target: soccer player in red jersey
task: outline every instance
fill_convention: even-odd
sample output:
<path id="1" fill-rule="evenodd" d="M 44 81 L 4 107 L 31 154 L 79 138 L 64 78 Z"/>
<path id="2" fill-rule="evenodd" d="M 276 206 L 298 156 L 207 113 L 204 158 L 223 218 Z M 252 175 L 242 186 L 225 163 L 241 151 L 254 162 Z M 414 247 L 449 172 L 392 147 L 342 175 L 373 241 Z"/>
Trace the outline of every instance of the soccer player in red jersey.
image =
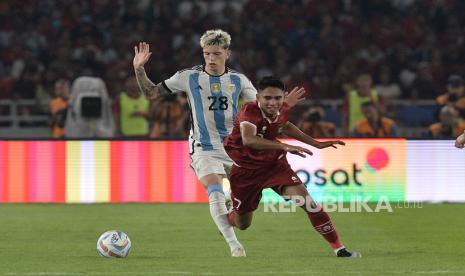
<path id="1" fill-rule="evenodd" d="M 328 215 L 310 196 L 307 190 L 297 175 L 291 168 L 286 159 L 286 152 L 304 157 L 305 154 L 312 155 L 311 151 L 305 148 L 286 144 L 276 140 L 280 134 L 284 134 L 316 148 L 321 149 L 338 145 L 345 145 L 345 143 L 339 140 L 320 142 L 305 134 L 288 120 L 292 106 L 302 100 L 303 91 L 295 89 L 290 92 L 284 104 L 285 86 L 279 79 L 272 77 L 265 77 L 258 84 L 257 101 L 247 103 L 243 106 L 234 123 L 233 130 L 231 134 L 225 138 L 225 150 L 234 162 L 231 172 L 230 179 L 233 203 L 233 208 L 228 217 L 230 224 L 244 231 L 251 225 L 254 210 L 257 208 L 264 188 L 271 188 L 283 197 L 294 199 L 305 199 L 305 204 L 300 203 L 307 214 L 313 226 L 331 246 L 338 257 L 361 257 L 361 253 L 348 251 L 341 242 L 335 229 Z"/>

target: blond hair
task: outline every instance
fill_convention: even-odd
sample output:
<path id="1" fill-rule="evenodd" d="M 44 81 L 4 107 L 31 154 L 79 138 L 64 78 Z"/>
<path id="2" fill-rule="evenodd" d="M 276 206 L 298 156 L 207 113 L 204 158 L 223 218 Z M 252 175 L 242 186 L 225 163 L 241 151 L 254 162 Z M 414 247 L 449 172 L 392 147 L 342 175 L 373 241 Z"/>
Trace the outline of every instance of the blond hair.
<path id="1" fill-rule="evenodd" d="M 226 32 L 220 29 L 217 29 L 213 30 L 208 30 L 201 36 L 200 41 L 200 45 L 203 49 L 206 46 L 217 45 L 223 48 L 224 49 L 228 49 L 230 45 L 231 41 L 231 36 Z"/>

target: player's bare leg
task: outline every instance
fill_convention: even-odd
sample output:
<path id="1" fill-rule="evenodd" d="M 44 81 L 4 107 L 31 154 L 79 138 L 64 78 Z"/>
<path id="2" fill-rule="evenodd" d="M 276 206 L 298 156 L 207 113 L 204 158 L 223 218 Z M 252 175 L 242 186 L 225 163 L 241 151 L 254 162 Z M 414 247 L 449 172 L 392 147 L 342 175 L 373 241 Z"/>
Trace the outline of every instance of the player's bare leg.
<path id="1" fill-rule="evenodd" d="M 320 233 L 323 237 L 328 242 L 335 252 L 337 257 L 361 257 L 361 254 L 358 252 L 349 252 L 344 246 L 340 240 L 337 233 L 335 228 L 332 223 L 328 215 L 313 199 L 309 194 L 307 190 L 303 184 L 293 186 L 286 186 L 283 191 L 283 196 L 289 197 L 295 201 L 303 199 L 306 202 L 294 202 L 300 205 L 307 214 L 310 221 L 316 231 Z"/>
<path id="2" fill-rule="evenodd" d="M 228 211 L 225 204 L 225 197 L 222 186 L 222 182 L 223 176 L 215 174 L 210 174 L 201 178 L 200 180 L 202 184 L 208 193 L 210 212 L 213 219 L 219 230 L 229 246 L 233 257 L 246 257 L 245 251 L 243 247 L 239 242 L 234 232 L 234 228 L 229 224 L 228 219 Z"/>

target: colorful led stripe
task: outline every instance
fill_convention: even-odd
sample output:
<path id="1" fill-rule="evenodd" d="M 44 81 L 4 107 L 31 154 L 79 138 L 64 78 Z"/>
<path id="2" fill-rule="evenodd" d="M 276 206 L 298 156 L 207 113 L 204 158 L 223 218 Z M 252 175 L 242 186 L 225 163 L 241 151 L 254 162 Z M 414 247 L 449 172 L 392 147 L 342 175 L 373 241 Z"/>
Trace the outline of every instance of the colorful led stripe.
<path id="1" fill-rule="evenodd" d="M 7 150 L 6 151 L 7 145 L 8 144 L 0 142 L 0 202 L 6 202 L 6 195 L 5 191 L 7 186 L 6 169 L 6 164 L 8 163 Z"/>
<path id="2" fill-rule="evenodd" d="M 55 203 L 126 202 L 207 202 L 207 195 L 189 166 L 190 162 L 188 143 L 181 141 L 0 141 L 0 203 L 22 203 L 51 202 Z M 303 158 L 292 155 L 287 155 L 291 165 L 297 171 L 315 199 L 322 199 L 326 196 L 342 196 L 344 200 L 349 200 L 353 195 L 370 197 L 374 201 L 380 196 L 386 196 L 392 201 L 405 200 L 442 201 L 465 202 L 465 190 L 463 186 L 465 157 L 463 151 L 453 148 L 453 141 L 408 141 L 401 139 L 346 139 L 347 146 L 336 149 L 315 150 L 313 157 Z M 274 199 L 275 195 L 264 191 L 264 199 Z M 285 140 L 289 143 L 299 145 L 297 141 Z"/>
<path id="3" fill-rule="evenodd" d="M 207 202 L 207 198 L 203 189 L 189 166 L 190 162 L 188 144 L 184 142 L 146 141 L 142 142 L 133 141 L 0 141 L 0 203 L 27 202 L 83 203 L 106 202 Z"/>
<path id="4" fill-rule="evenodd" d="M 29 201 L 26 195 L 27 195 L 26 191 L 27 187 L 26 183 L 28 182 L 29 174 L 26 169 L 29 164 L 30 159 L 26 157 L 30 147 L 30 144 L 24 144 L 20 142 L 11 142 L 7 147 L 7 155 L 8 160 L 6 165 L 7 169 L 7 176 L 6 195 L 8 200 L 13 203 Z"/>

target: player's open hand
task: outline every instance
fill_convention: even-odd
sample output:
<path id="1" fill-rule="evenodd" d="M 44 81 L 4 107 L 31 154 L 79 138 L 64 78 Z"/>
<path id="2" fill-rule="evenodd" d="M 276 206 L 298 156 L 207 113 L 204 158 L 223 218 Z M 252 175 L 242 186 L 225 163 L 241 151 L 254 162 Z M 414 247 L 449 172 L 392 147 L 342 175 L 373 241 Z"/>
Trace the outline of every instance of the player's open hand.
<path id="1" fill-rule="evenodd" d="M 331 141 L 321 142 L 320 146 L 320 150 L 321 149 L 329 147 L 332 147 L 337 149 L 337 146 L 335 145 L 340 145 L 345 146 L 345 142 L 344 142 L 340 140 L 333 140 Z"/>
<path id="2" fill-rule="evenodd" d="M 284 150 L 284 151 L 288 152 L 292 154 L 298 155 L 305 158 L 307 156 L 304 154 L 313 155 L 313 153 L 309 150 L 305 148 L 297 146 L 287 145 L 285 145 Z"/>
<path id="3" fill-rule="evenodd" d="M 296 87 L 292 89 L 292 91 L 286 94 L 285 99 L 284 101 L 291 107 L 295 106 L 296 104 L 305 100 L 304 94 L 306 92 L 304 88 L 302 88 Z"/>
<path id="4" fill-rule="evenodd" d="M 464 148 L 465 146 L 465 131 L 459 136 L 458 136 L 455 142 L 455 147 L 459 148 L 460 149 Z"/>
<path id="5" fill-rule="evenodd" d="M 148 62 L 152 53 L 149 48 L 149 44 L 145 42 L 140 42 L 139 45 L 134 47 L 135 56 L 134 57 L 133 61 L 133 65 L 135 69 L 142 67 Z"/>

